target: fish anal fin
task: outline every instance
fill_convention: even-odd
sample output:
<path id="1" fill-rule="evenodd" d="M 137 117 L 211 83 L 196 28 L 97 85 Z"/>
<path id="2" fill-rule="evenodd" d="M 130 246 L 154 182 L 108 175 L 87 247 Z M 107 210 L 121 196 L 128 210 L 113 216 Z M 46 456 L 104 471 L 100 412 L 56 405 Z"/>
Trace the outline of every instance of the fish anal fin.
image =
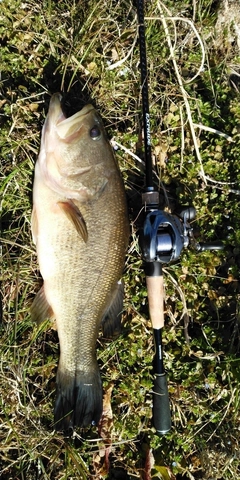
<path id="1" fill-rule="evenodd" d="M 66 201 L 61 201 L 58 202 L 57 201 L 58 205 L 68 218 L 76 229 L 78 233 L 85 243 L 87 242 L 88 237 L 88 233 L 86 224 L 84 219 L 78 207 L 70 200 Z"/>
<path id="2" fill-rule="evenodd" d="M 31 318 L 33 322 L 37 323 L 37 325 L 39 325 L 45 320 L 49 318 L 49 319 L 53 319 L 54 315 L 53 311 L 51 307 L 48 303 L 45 294 L 44 289 L 44 285 L 36 295 L 31 306 Z"/>
<path id="3" fill-rule="evenodd" d="M 102 319 L 102 325 L 103 333 L 104 337 L 109 338 L 116 338 L 120 334 L 121 330 L 121 316 L 123 308 L 124 290 L 124 285 L 122 281 L 118 281 L 116 285 L 115 289 L 112 294 L 110 302 L 106 310 Z"/>

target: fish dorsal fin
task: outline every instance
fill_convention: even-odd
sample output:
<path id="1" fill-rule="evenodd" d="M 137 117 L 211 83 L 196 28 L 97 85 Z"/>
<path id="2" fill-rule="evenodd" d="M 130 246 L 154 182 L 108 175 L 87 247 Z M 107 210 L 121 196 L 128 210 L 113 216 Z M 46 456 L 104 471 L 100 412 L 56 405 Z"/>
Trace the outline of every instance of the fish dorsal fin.
<path id="1" fill-rule="evenodd" d="M 33 301 L 31 308 L 31 318 L 33 322 L 37 323 L 37 325 L 39 325 L 45 320 L 49 318 L 50 319 L 54 318 L 53 310 L 47 301 L 44 290 L 44 285 L 36 295 Z"/>
<path id="2" fill-rule="evenodd" d="M 110 302 L 107 308 L 104 313 L 102 320 L 102 325 L 103 333 L 104 337 L 109 338 L 116 338 L 120 334 L 121 330 L 121 316 L 123 308 L 124 290 L 124 285 L 122 281 L 118 281 L 116 285 L 115 289 L 112 294 Z"/>
<path id="3" fill-rule="evenodd" d="M 70 200 L 67 201 L 60 201 L 59 200 L 58 205 L 61 209 L 66 215 L 68 219 L 69 219 L 76 229 L 78 233 L 85 243 L 87 242 L 88 237 L 88 233 L 86 224 L 84 219 L 78 207 Z"/>

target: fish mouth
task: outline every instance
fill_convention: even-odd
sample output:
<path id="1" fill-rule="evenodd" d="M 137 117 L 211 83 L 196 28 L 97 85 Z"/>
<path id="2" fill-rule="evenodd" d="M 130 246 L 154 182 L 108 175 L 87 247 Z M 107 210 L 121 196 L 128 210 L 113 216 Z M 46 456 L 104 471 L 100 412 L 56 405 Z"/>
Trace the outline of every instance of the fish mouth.
<path id="1" fill-rule="evenodd" d="M 94 109 L 93 105 L 89 104 L 85 105 L 80 111 L 71 116 L 67 118 L 64 113 L 62 107 L 61 103 L 62 97 L 60 93 L 55 93 L 51 98 L 50 102 L 49 111 L 49 117 L 54 124 L 55 124 L 55 128 L 59 137 L 64 140 L 71 138 L 77 134 L 83 126 L 85 117 Z"/>

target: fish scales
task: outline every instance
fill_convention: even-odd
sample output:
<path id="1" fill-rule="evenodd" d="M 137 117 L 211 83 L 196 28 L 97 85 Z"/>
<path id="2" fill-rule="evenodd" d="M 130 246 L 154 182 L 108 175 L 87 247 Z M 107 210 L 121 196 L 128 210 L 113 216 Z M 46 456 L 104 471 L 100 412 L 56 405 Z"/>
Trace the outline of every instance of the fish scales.
<path id="1" fill-rule="evenodd" d="M 121 176 L 110 146 L 105 138 L 101 122 L 93 109 L 77 118 L 78 122 L 93 128 L 101 130 L 102 154 L 96 140 L 89 137 L 82 125 L 68 135 L 72 117 L 74 121 L 77 115 L 69 118 L 62 151 L 55 136 L 59 126 L 64 127 L 65 118 L 60 117 L 60 99 L 55 95 L 52 100 L 43 132 L 40 154 L 35 169 L 32 228 L 37 250 L 39 264 L 44 283 L 42 292 L 35 299 L 32 310 L 33 316 L 37 317 L 36 312 L 40 309 L 42 321 L 47 314 L 56 318 L 56 322 L 60 345 L 60 357 L 57 375 L 57 390 L 55 408 L 55 416 L 56 428 L 65 430 L 74 426 L 86 426 L 92 422 L 98 423 L 102 410 L 102 386 L 96 356 L 96 342 L 100 325 L 106 311 L 115 295 L 118 281 L 122 274 L 128 237 L 128 224 L 125 194 Z M 77 140 L 77 137 L 83 137 L 84 150 Z M 71 154 L 71 135 L 75 139 Z M 51 125 L 51 120 L 55 129 Z"/>

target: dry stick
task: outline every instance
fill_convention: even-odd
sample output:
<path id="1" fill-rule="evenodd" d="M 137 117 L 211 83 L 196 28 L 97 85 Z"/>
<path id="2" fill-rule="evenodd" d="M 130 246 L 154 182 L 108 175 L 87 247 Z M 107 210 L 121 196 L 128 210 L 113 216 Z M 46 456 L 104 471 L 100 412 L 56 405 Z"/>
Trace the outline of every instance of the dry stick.
<path id="1" fill-rule="evenodd" d="M 200 128 L 198 129 L 203 130 L 218 134 L 218 135 L 223 137 L 230 142 L 234 142 L 235 144 L 235 140 L 232 137 L 227 134 L 220 131 L 214 128 L 210 127 L 200 124 L 193 123 L 194 128 Z"/>
<path id="2" fill-rule="evenodd" d="M 164 268 L 163 271 L 170 279 L 173 284 L 177 290 L 180 296 L 182 304 L 183 304 L 183 311 L 181 317 L 179 321 L 184 320 L 184 333 L 185 339 L 188 345 L 190 345 L 190 339 L 188 334 L 189 316 L 186 300 L 183 292 L 181 288 L 178 284 L 177 282 L 167 269 Z"/>
<path id="3" fill-rule="evenodd" d="M 122 59 L 121 59 L 113 64 L 112 64 L 107 67 L 106 66 L 106 70 L 112 70 L 122 65 L 129 57 L 132 53 L 134 49 L 137 42 L 138 36 L 138 34 L 137 33 L 134 39 L 133 43 L 129 51 L 126 56 Z"/>
<path id="4" fill-rule="evenodd" d="M 230 136 L 229 135 L 214 128 L 206 126 L 207 125 L 193 123 L 194 128 L 201 130 L 204 130 L 209 132 L 214 133 L 225 138 L 227 141 L 235 143 L 235 140 Z M 160 135 L 162 135 L 171 131 L 182 130 L 182 127 L 184 127 L 186 123 L 187 122 L 183 122 L 183 125 L 174 127 L 168 127 L 167 129 L 163 130 L 161 130 Z"/>
<path id="5" fill-rule="evenodd" d="M 178 17 L 170 17 L 169 19 L 173 22 L 177 21 L 181 21 L 186 23 L 190 25 L 191 28 L 194 32 L 198 40 L 199 44 L 201 48 L 202 54 L 202 58 L 200 66 L 198 69 L 197 73 L 190 79 L 188 80 L 184 80 L 185 83 L 189 83 L 194 81 L 200 74 L 204 69 L 205 56 L 205 52 L 203 43 L 199 34 L 194 25 L 192 21 L 186 18 Z M 168 19 L 168 17 L 165 18 Z"/>
<path id="6" fill-rule="evenodd" d="M 113 148 L 118 147 L 135 159 L 145 167 L 145 161 L 143 161 L 140 157 L 135 154 L 130 150 L 126 147 L 115 140 L 114 137 L 110 140 L 110 142 Z M 164 194 L 165 201 L 167 206 L 169 206 L 169 202 L 168 197 L 166 190 L 166 189 L 163 184 L 159 177 L 159 176 L 155 170 L 153 170 L 153 174 L 155 175 Z"/>
<path id="7" fill-rule="evenodd" d="M 191 28 L 194 32 L 197 38 L 201 48 L 202 54 L 202 58 L 200 66 L 197 72 L 191 79 L 187 80 L 183 80 L 181 79 L 182 82 L 187 83 L 193 82 L 199 75 L 204 69 L 205 55 L 204 46 L 200 36 L 195 27 L 192 21 L 184 17 L 175 17 L 170 15 L 163 18 L 166 20 L 170 20 L 173 22 L 175 39 L 174 43 L 177 45 L 176 32 L 177 32 L 176 27 L 174 22 L 179 21 L 189 24 Z M 170 57 L 174 58 L 173 51 L 174 53 L 175 47 L 176 46 L 173 47 L 171 42 Z M 147 20 L 155 20 L 158 18 L 156 17 L 146 17 Z M 167 11 L 169 13 L 170 13 L 166 7 L 162 4 Z M 167 34 L 169 34 L 168 29 L 167 27 Z M 162 18 L 160 14 L 160 18 L 162 22 Z"/>
<path id="8" fill-rule="evenodd" d="M 185 140 L 184 130 L 184 126 L 183 115 L 182 108 L 180 105 L 179 112 L 180 110 L 181 126 L 181 158 L 180 167 L 180 171 L 182 171 L 184 158 L 184 154 Z"/>

